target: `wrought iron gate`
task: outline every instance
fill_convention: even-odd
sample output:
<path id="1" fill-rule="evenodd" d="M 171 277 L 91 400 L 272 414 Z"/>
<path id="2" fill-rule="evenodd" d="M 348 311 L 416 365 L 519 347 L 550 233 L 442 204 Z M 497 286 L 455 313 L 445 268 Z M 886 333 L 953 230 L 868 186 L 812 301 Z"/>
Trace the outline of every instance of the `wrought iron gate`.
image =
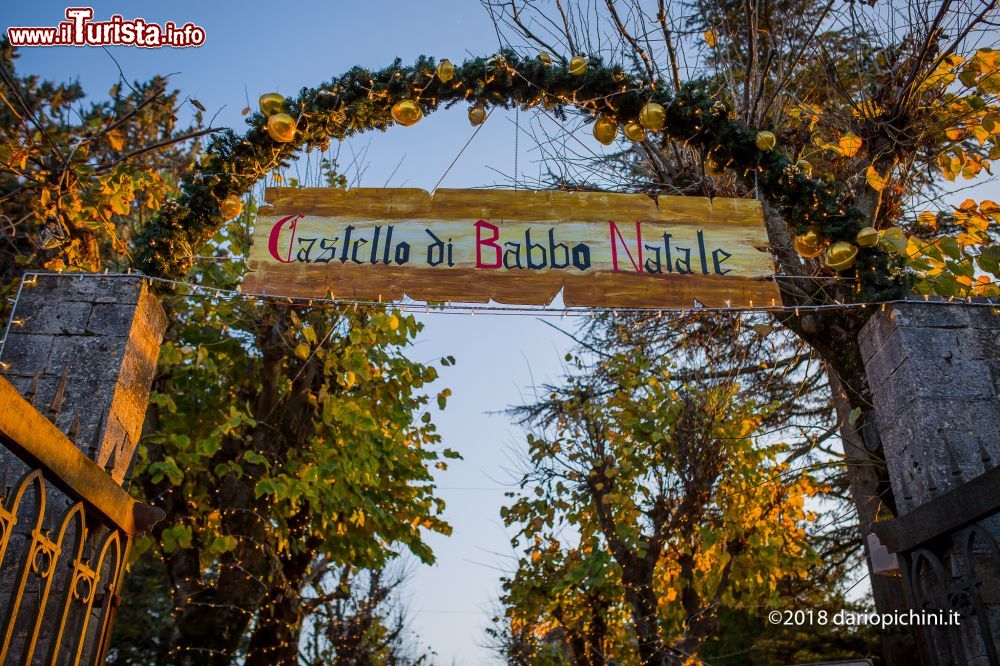
<path id="1" fill-rule="evenodd" d="M 0 440 L 3 469 L 0 484 L 0 664 L 100 664 L 108 651 L 108 639 L 133 538 L 156 522 L 158 511 L 134 499 L 69 439 L 77 437 L 71 427 L 68 438 L 33 405 L 32 392 L 27 400 L 6 380 L 0 377 Z M 53 418 L 58 414 L 62 391 L 57 389 L 55 402 L 45 408 Z"/>
<path id="2" fill-rule="evenodd" d="M 900 566 L 912 608 L 921 611 L 940 611 L 946 616 L 953 612 L 958 614 L 958 624 L 918 627 L 922 660 L 935 666 L 1000 665 L 1000 547 L 995 536 L 1000 530 L 1000 468 L 993 468 L 988 456 L 982 461 L 989 471 L 902 516 L 876 526 L 880 541 L 900 556 Z"/>

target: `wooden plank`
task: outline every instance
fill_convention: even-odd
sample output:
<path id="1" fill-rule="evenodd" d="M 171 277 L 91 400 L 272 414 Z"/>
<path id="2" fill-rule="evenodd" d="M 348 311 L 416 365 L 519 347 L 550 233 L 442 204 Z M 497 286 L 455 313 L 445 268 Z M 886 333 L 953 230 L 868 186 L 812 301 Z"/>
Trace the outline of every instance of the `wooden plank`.
<path id="1" fill-rule="evenodd" d="M 143 505 L 134 499 L 112 479 L 110 475 L 88 458 L 53 424 L 45 418 L 5 379 L 0 376 L 0 441 L 29 464 L 41 468 L 45 477 L 71 496 L 82 500 L 109 521 L 130 536 L 137 534 L 136 515 L 143 510 Z"/>
<path id="2" fill-rule="evenodd" d="M 937 537 L 948 534 L 1000 513 L 1000 468 L 995 468 L 896 518 L 878 523 L 874 527 L 880 542 L 896 553 L 912 551 Z"/>
<path id="3" fill-rule="evenodd" d="M 779 298 L 773 275 L 760 203 L 754 200 L 667 197 L 591 192 L 476 190 L 439 190 L 433 195 L 418 189 L 269 188 L 259 215 L 243 287 L 246 292 L 310 298 L 331 294 L 339 298 L 397 300 L 405 295 L 417 300 L 548 305 L 561 291 L 568 306 L 645 307 L 691 306 L 695 300 L 709 306 L 771 304 Z"/>

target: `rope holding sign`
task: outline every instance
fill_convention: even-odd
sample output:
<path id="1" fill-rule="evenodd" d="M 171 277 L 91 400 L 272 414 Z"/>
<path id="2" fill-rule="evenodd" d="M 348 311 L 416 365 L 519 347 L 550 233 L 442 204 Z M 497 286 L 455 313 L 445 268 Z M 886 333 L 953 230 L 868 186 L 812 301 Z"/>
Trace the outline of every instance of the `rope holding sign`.
<path id="1" fill-rule="evenodd" d="M 519 164 L 518 160 L 519 156 L 519 119 L 520 115 L 519 111 L 515 110 L 515 121 L 514 144 L 514 171 L 513 175 L 514 181 L 514 189 L 518 190 L 519 172 Z"/>

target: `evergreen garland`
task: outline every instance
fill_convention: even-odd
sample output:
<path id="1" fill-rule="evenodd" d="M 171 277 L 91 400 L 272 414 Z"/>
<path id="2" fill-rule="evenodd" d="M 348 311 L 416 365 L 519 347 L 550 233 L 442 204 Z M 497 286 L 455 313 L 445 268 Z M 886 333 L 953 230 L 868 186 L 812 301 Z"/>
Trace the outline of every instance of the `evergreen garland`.
<path id="1" fill-rule="evenodd" d="M 599 57 L 591 57 L 585 74 L 572 75 L 565 63 L 547 64 L 538 58 L 526 58 L 506 49 L 491 57 L 476 57 L 456 66 L 454 78 L 444 84 L 436 75 L 437 62 L 422 56 L 411 66 L 404 66 L 398 58 L 390 67 L 374 72 L 357 67 L 317 88 L 303 88 L 296 98 L 286 98 L 283 110 L 297 120 L 295 139 L 282 144 L 271 139 L 267 131 L 267 118 L 258 112 L 248 117 L 249 130 L 241 137 L 229 129 L 214 135 L 193 177 L 182 183 L 180 198 L 167 203 L 137 237 L 136 267 L 147 274 L 177 279 L 189 272 L 198 248 L 210 239 L 225 222 L 219 203 L 231 195 L 242 196 L 273 169 L 286 165 L 301 148 L 326 150 L 331 141 L 373 129 L 384 130 L 395 124 L 390 111 L 395 102 L 412 98 L 426 114 L 462 102 L 492 107 L 527 109 L 539 104 L 564 119 L 567 107 L 577 107 L 595 116 L 612 116 L 620 124 L 638 118 L 640 109 L 651 100 L 667 109 L 663 132 L 673 140 L 686 142 L 711 154 L 716 163 L 733 169 L 749 183 L 757 181 L 798 235 L 816 223 L 828 240 L 853 242 L 857 233 L 867 222 L 863 213 L 849 204 L 845 191 L 837 183 L 809 178 L 780 149 L 762 150 L 756 146 L 757 131 L 736 118 L 729 105 L 712 95 L 707 80 L 695 80 L 674 91 L 663 81 L 653 91 L 618 67 L 605 66 Z M 869 301 L 897 298 L 906 292 L 907 280 L 898 260 L 877 247 L 859 249 L 855 265 L 861 286 L 858 298 Z"/>

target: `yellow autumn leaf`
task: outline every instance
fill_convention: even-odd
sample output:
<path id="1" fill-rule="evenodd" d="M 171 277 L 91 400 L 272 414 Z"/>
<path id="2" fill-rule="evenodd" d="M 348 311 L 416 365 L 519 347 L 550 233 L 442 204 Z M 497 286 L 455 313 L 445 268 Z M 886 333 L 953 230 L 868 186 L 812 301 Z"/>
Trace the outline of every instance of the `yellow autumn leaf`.
<path id="1" fill-rule="evenodd" d="M 955 69 L 964 63 L 964 59 L 960 56 L 953 54 L 942 59 L 934 70 L 924 81 L 919 88 L 924 89 L 937 86 L 944 86 L 950 84 L 955 78 Z"/>
<path id="2" fill-rule="evenodd" d="M 955 238 L 956 241 L 959 245 L 968 247 L 981 244 L 984 240 L 976 233 L 971 233 L 963 232 L 958 234 Z"/>
<path id="3" fill-rule="evenodd" d="M 129 213 L 130 209 L 129 202 L 125 200 L 124 196 L 122 194 L 118 194 L 107 199 L 113 213 L 120 215 L 125 215 Z"/>
<path id="4" fill-rule="evenodd" d="M 1000 133 L 1000 113 L 996 112 L 991 112 L 984 117 L 981 122 L 981 127 L 991 134 Z"/>
<path id="5" fill-rule="evenodd" d="M 990 73 L 983 76 L 978 81 L 977 85 L 980 92 L 987 94 L 995 94 L 1000 93 L 1000 70 L 994 69 Z"/>
<path id="6" fill-rule="evenodd" d="M 999 52 L 990 48 L 983 48 L 978 50 L 969 63 L 970 66 L 973 70 L 981 72 L 989 72 L 997 69 L 998 65 L 997 59 Z"/>
<path id="7" fill-rule="evenodd" d="M 950 153 L 942 153 L 938 158 L 938 163 L 941 168 L 943 176 L 950 181 L 954 181 L 957 176 L 961 171 L 963 162 L 960 158 Z"/>
<path id="8" fill-rule="evenodd" d="M 985 233 L 988 229 L 990 223 L 988 217 L 978 213 L 973 213 L 964 221 L 964 225 L 967 230 L 981 232 Z"/>
<path id="9" fill-rule="evenodd" d="M 839 138 L 838 143 L 840 153 L 847 157 L 852 157 L 856 155 L 862 146 L 862 139 L 856 135 L 850 132 L 849 132 Z"/>
<path id="10" fill-rule="evenodd" d="M 882 107 L 874 100 L 865 100 L 851 108 L 851 112 L 854 117 L 859 117 L 874 118 L 879 116 L 882 111 Z"/>
<path id="11" fill-rule="evenodd" d="M 937 214 L 931 211 L 923 211 L 918 214 L 917 219 L 918 224 L 933 229 L 937 227 Z"/>
<path id="12" fill-rule="evenodd" d="M 119 151 L 123 149 L 125 141 L 123 133 L 119 129 L 115 129 L 108 132 L 106 136 L 111 146 L 114 150 Z"/>
<path id="13" fill-rule="evenodd" d="M 997 286 L 988 276 L 982 275 L 977 278 L 976 282 L 973 286 L 973 290 L 976 295 L 989 297 L 1000 294 L 1000 290 Z"/>
<path id="14" fill-rule="evenodd" d="M 713 48 L 716 46 L 718 39 L 718 32 L 714 29 L 709 29 L 704 32 L 704 39 L 708 46 Z"/>
<path id="15" fill-rule="evenodd" d="M 964 179 L 970 180 L 976 177 L 982 169 L 981 163 L 976 159 L 969 159 L 962 168 L 962 175 Z"/>
<path id="16" fill-rule="evenodd" d="M 880 192 L 884 189 L 887 183 L 887 177 L 881 176 L 873 166 L 869 166 L 866 172 L 866 180 L 869 186 L 874 190 Z"/>
<path id="17" fill-rule="evenodd" d="M 1000 217 L 1000 205 L 993 201 L 986 199 L 980 203 L 979 209 L 982 214 L 995 218 Z"/>

